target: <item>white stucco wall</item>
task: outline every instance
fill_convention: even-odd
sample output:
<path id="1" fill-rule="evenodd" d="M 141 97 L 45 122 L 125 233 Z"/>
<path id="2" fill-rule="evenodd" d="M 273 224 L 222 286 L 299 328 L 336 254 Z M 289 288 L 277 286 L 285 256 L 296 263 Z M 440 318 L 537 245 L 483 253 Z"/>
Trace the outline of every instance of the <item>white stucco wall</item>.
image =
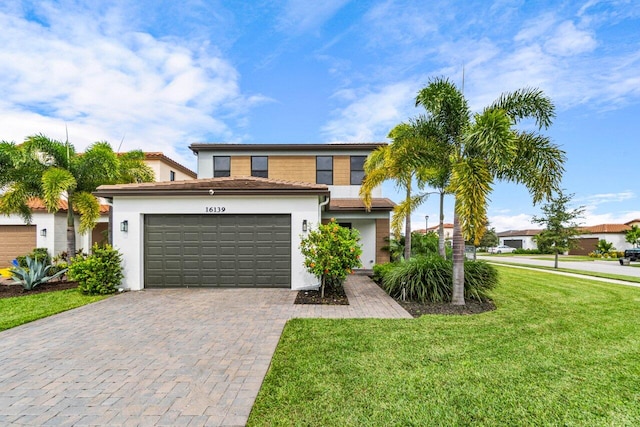
<path id="1" fill-rule="evenodd" d="M 123 254 L 124 279 L 122 285 L 125 289 L 140 290 L 144 285 L 144 214 L 206 214 L 208 207 L 225 207 L 225 213 L 208 213 L 208 215 L 243 214 L 291 214 L 291 290 L 314 288 L 319 285 L 318 280 L 304 269 L 303 257 L 299 250 L 299 245 L 301 240 L 303 219 L 310 224 L 318 224 L 318 196 L 281 197 L 239 196 L 193 197 L 134 197 L 116 196 L 113 200 L 113 245 Z M 120 222 L 128 220 L 128 232 L 120 232 Z"/>
<path id="2" fill-rule="evenodd" d="M 613 243 L 614 248 L 619 251 L 624 251 L 625 249 L 629 249 L 634 246 L 625 241 L 625 234 L 621 233 L 598 233 L 596 234 L 584 234 L 579 236 L 579 238 L 594 238 L 603 239 L 608 242 Z"/>
<path id="3" fill-rule="evenodd" d="M 362 269 L 372 269 L 376 259 L 376 219 L 384 219 L 388 218 L 388 212 L 354 213 L 328 212 L 323 212 L 323 219 L 335 218 L 337 222 L 346 223 L 351 223 L 353 228 L 358 230 L 360 234 L 360 242 L 363 253 L 361 257 L 362 263 Z"/>

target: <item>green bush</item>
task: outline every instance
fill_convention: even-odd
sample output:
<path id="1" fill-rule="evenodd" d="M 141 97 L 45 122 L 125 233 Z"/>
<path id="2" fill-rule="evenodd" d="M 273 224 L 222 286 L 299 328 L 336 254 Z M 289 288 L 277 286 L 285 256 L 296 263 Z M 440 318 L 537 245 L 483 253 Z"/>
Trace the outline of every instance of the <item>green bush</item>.
<path id="1" fill-rule="evenodd" d="M 28 268 L 27 262 L 26 258 L 29 257 L 34 260 L 39 261 L 46 265 L 51 264 L 51 260 L 50 255 L 47 248 L 34 248 L 31 253 L 21 256 L 15 257 L 18 262 L 18 266 L 22 268 Z"/>
<path id="2" fill-rule="evenodd" d="M 91 255 L 79 255 L 73 258 L 69 270 L 68 275 L 70 280 L 78 282 L 78 288 L 82 293 L 91 295 L 102 294 L 110 294 L 115 292 L 120 284 L 123 277 L 121 262 L 122 258 L 121 254 L 109 245 L 101 246 L 94 244 Z"/>
<path id="3" fill-rule="evenodd" d="M 408 300 L 419 302 L 447 302 L 451 301 L 453 277 L 453 264 L 451 260 L 445 260 L 437 256 L 430 257 L 416 257 L 404 262 L 397 264 L 390 271 L 385 274 L 382 282 L 385 290 L 394 298 L 401 298 L 404 289 Z M 494 267 L 482 261 L 465 261 L 464 265 L 465 273 L 464 283 L 465 293 L 465 298 L 482 301 L 488 299 L 488 292 L 496 286 L 498 281 L 498 273 Z"/>
<path id="4" fill-rule="evenodd" d="M 13 280 L 17 283 L 21 284 L 24 290 L 28 291 L 32 290 L 37 286 L 45 283 L 64 274 L 67 270 L 65 269 L 58 270 L 54 272 L 51 271 L 53 266 L 44 262 L 42 259 L 32 258 L 26 255 L 25 260 L 26 267 L 22 267 L 20 266 L 11 268 L 10 273 Z"/>
<path id="5" fill-rule="evenodd" d="M 381 283 L 388 272 L 392 270 L 398 263 L 387 262 L 389 263 L 377 264 L 373 265 L 373 274 L 372 278 L 376 283 Z"/>
<path id="6" fill-rule="evenodd" d="M 523 249 L 519 248 L 521 249 L 517 249 L 512 253 L 517 254 L 528 254 L 535 255 L 542 254 L 546 253 L 538 249 Z"/>

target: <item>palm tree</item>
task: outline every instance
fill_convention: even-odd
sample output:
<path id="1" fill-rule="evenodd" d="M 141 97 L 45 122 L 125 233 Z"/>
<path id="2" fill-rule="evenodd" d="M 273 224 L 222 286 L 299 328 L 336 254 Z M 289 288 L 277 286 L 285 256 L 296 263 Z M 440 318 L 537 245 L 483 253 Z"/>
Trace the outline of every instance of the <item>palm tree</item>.
<path id="1" fill-rule="evenodd" d="M 153 171 L 143 163 L 144 153 L 138 150 L 119 155 L 115 153 L 107 142 L 97 142 L 92 145 L 82 154 L 77 153 L 71 143 L 52 140 L 41 134 L 27 137 L 24 143 L 19 145 L 7 142 L 0 142 L 0 185 L 5 191 L 0 197 L 0 213 L 7 215 L 18 214 L 29 224 L 32 218 L 28 203 L 31 198 L 41 198 L 49 212 L 57 212 L 61 198 L 66 198 L 68 206 L 67 213 L 67 251 L 71 257 L 75 252 L 75 235 L 74 212 L 80 213 L 79 232 L 84 233 L 93 228 L 99 216 L 99 201 L 91 194 L 99 185 L 109 184 L 152 181 L 154 176 Z"/>
<path id="2" fill-rule="evenodd" d="M 535 204 L 550 198 L 553 192 L 558 190 L 566 154 L 539 131 L 549 127 L 555 114 L 553 103 L 541 90 L 528 88 L 502 94 L 496 101 L 481 112 L 472 116 L 468 103 L 461 91 L 446 78 L 436 78 L 418 93 L 417 102 L 427 110 L 429 120 L 435 121 L 445 134 L 443 137 L 449 148 L 448 160 L 442 167 L 452 169 L 448 189 L 455 197 L 453 243 L 453 260 L 454 264 L 452 305 L 464 305 L 464 241 L 472 238 L 477 242 L 484 233 L 487 222 L 486 212 L 488 196 L 496 179 L 524 184 L 528 189 Z M 534 119 L 538 131 L 522 131 L 515 128 L 522 119 Z"/>
<path id="3" fill-rule="evenodd" d="M 390 180 L 394 181 L 397 187 L 405 191 L 405 200 L 394 208 L 394 215 L 392 221 L 392 229 L 397 240 L 399 238 L 402 222 L 405 221 L 405 241 L 404 256 L 407 260 L 411 255 L 411 213 L 417 203 L 412 196 L 412 186 L 415 178 L 419 188 L 424 185 L 424 181 L 417 172 L 418 153 L 423 152 L 422 140 L 414 126 L 406 123 L 401 123 L 392 129 L 389 134 L 392 143 L 378 148 L 370 154 L 364 164 L 365 178 L 362 183 L 360 194 L 368 210 L 371 206 L 371 192 L 385 181 Z"/>

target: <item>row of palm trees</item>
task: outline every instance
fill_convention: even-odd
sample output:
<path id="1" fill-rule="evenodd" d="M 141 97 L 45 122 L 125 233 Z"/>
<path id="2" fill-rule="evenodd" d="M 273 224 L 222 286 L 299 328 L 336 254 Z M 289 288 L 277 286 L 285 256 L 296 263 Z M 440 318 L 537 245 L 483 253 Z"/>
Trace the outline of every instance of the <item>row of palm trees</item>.
<path id="1" fill-rule="evenodd" d="M 454 196 L 453 264 L 452 305 L 464 305 L 464 240 L 479 242 L 486 229 L 488 196 L 495 181 L 505 181 L 524 184 L 530 192 L 534 204 L 550 199 L 555 192 L 559 191 L 566 158 L 564 151 L 541 132 L 550 126 L 555 115 L 555 108 L 551 100 L 539 89 L 527 88 L 504 93 L 495 101 L 480 112 L 473 114 L 463 93 L 456 85 L 446 78 L 434 78 L 417 94 L 414 105 L 424 107 L 425 113 L 393 128 L 389 134 L 390 144 L 380 147 L 369 156 L 365 164 L 365 175 L 360 194 L 366 206 L 370 207 L 372 190 L 389 179 L 406 194 L 404 200 L 396 206 L 391 226 L 397 237 L 405 222 L 405 259 L 410 258 L 411 242 L 411 213 L 432 193 L 440 196 L 439 253 L 444 257 L 443 202 L 446 194 Z M 525 119 L 535 124 L 532 130 L 524 130 L 517 127 Z M 419 190 L 418 194 L 413 193 L 414 186 Z"/>
<path id="2" fill-rule="evenodd" d="M 96 142 L 82 153 L 78 153 L 72 144 L 51 139 L 42 134 L 27 137 L 22 144 L 0 141 L 0 190 L 4 190 L 0 197 L 0 214 L 19 214 L 27 223 L 31 222 L 32 213 L 28 203 L 35 198 L 41 199 L 49 212 L 58 212 L 60 199 L 66 199 L 68 205 L 67 214 L 67 253 L 71 256 L 76 253 L 75 240 L 75 213 L 79 213 L 79 232 L 84 233 L 93 229 L 100 214 L 98 200 L 92 193 L 99 185 L 110 184 L 154 181 L 154 172 L 144 162 L 144 154 L 140 149 L 120 154 L 114 152 L 108 142 Z"/>

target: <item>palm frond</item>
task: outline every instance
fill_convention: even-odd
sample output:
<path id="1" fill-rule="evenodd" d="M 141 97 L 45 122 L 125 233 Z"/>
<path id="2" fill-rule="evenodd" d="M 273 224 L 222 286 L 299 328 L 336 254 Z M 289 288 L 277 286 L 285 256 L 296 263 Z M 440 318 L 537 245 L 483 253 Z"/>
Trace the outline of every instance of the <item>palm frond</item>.
<path id="1" fill-rule="evenodd" d="M 73 205 L 80 215 L 79 232 L 83 234 L 93 229 L 100 215 L 99 211 L 100 207 L 96 197 L 87 192 L 78 192 L 73 194 L 72 199 Z"/>
<path id="2" fill-rule="evenodd" d="M 515 136 L 511 128 L 511 120 L 504 110 L 496 109 L 488 109 L 481 114 L 477 114 L 473 123 L 465 136 L 465 155 L 481 157 L 485 159 L 492 169 L 497 168 L 506 164 L 511 164 L 517 153 L 517 147 L 515 143 Z"/>
<path id="3" fill-rule="evenodd" d="M 504 93 L 487 109 L 500 109 L 505 110 L 514 121 L 516 123 L 525 118 L 534 118 L 539 129 L 548 128 L 555 117 L 555 106 L 549 97 L 545 96 L 543 91 L 537 88 L 524 88 L 511 92 Z"/>
<path id="4" fill-rule="evenodd" d="M 479 241 L 479 236 L 483 236 L 487 223 L 486 212 L 487 208 L 488 196 L 492 189 L 492 175 L 487 164 L 483 159 L 470 157 L 462 159 L 453 165 L 453 170 L 451 184 L 456 196 L 456 209 L 465 240 L 473 238 Z"/>
<path id="5" fill-rule="evenodd" d="M 27 202 L 32 196 L 24 187 L 16 183 L 5 190 L 4 194 L 0 195 L 0 213 L 8 216 L 12 214 L 17 214 L 28 224 L 30 224 L 32 219 L 32 213 L 30 208 L 28 207 Z"/>
<path id="6" fill-rule="evenodd" d="M 62 197 L 65 192 L 70 193 L 76 188 L 76 180 L 70 172 L 64 169 L 58 168 L 49 168 L 42 176 L 43 200 L 49 212 L 55 212 L 58 210 L 60 198 Z"/>
<path id="7" fill-rule="evenodd" d="M 26 151 L 36 154 L 39 158 L 41 163 L 48 166 L 55 166 L 67 169 L 70 167 L 70 159 L 76 156 L 74 147 L 70 144 L 69 144 L 49 138 L 42 134 L 36 134 L 25 139 L 24 147 Z"/>

